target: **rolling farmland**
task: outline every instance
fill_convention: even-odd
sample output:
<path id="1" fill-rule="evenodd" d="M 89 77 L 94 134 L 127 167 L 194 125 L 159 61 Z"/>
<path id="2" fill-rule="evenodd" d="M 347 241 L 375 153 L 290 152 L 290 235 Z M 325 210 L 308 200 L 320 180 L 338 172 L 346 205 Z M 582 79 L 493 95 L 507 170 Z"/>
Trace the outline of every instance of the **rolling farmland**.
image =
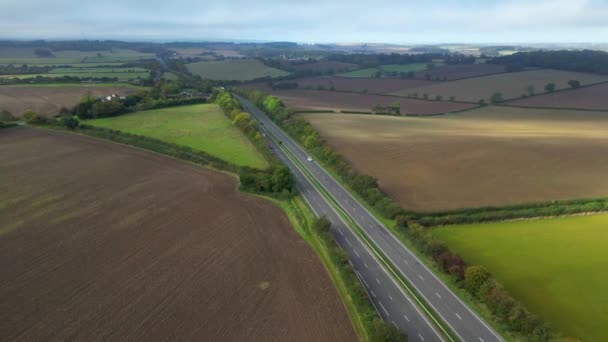
<path id="1" fill-rule="evenodd" d="M 608 269 L 608 252 L 605 247 L 608 242 L 608 214 L 599 215 L 566 217 L 561 218 L 472 225 L 450 226 L 431 230 L 434 237 L 446 242 L 448 246 L 470 263 L 485 265 L 501 283 L 530 309 L 548 321 L 555 330 L 588 341 L 602 341 L 608 339 L 608 332 L 605 328 L 605 323 L 608 319 L 608 296 L 604 293 L 608 285 L 608 275 L 600 270 Z"/>
<path id="2" fill-rule="evenodd" d="M 294 70 L 304 72 L 304 71 L 313 73 L 313 74 L 333 72 L 347 71 L 359 68 L 356 64 L 338 62 L 334 61 L 318 61 L 318 62 L 290 65 Z"/>
<path id="3" fill-rule="evenodd" d="M 122 116 L 98 119 L 87 121 L 87 123 L 94 126 L 112 129 L 134 134 L 148 136 L 208 153 L 241 166 L 248 166 L 262 169 L 269 166 L 264 158 L 238 129 L 233 127 L 229 119 L 222 113 L 220 108 L 214 104 L 197 105 L 144 111 Z"/>
<path id="4" fill-rule="evenodd" d="M 319 110 L 371 112 L 374 105 L 387 105 L 399 102 L 401 114 L 435 114 L 461 110 L 473 107 L 474 105 L 444 101 L 426 101 L 392 96 L 370 95 L 344 92 L 328 91 L 304 90 L 278 90 L 271 93 L 281 99 L 290 107 L 301 110 Z"/>
<path id="5" fill-rule="evenodd" d="M 437 67 L 431 70 L 416 73 L 415 77 L 424 79 L 428 76 L 430 79 L 447 80 L 449 81 L 467 78 L 477 77 L 487 75 L 502 73 L 505 71 L 505 67 L 501 65 L 487 64 L 456 64 L 452 65 L 445 65 Z"/>
<path id="6" fill-rule="evenodd" d="M 236 60 L 232 61 L 224 61 L 202 62 L 191 63 L 186 65 L 188 69 L 192 74 L 201 76 L 203 79 L 220 80 L 237 80 L 242 81 L 251 80 L 264 77 L 277 77 L 289 75 L 287 72 L 277 69 L 269 67 L 256 60 Z"/>
<path id="7" fill-rule="evenodd" d="M 543 107 L 552 108 L 570 108 L 596 110 L 608 110 L 608 83 L 588 87 L 560 92 L 531 97 L 510 102 L 508 103 L 519 106 Z"/>
<path id="8" fill-rule="evenodd" d="M 393 64 L 381 65 L 377 67 L 357 70 L 352 71 L 341 74 L 337 76 L 346 77 L 355 77 L 353 78 L 362 77 L 366 78 L 368 77 L 372 77 L 378 72 L 416 72 L 423 71 L 427 69 L 427 65 L 424 63 L 411 63 L 409 64 Z"/>
<path id="9" fill-rule="evenodd" d="M 417 93 L 420 95 L 427 94 L 432 98 L 438 95 L 448 98 L 453 95 L 456 100 L 476 102 L 483 99 L 487 102 L 494 93 L 501 93 L 504 99 L 510 99 L 520 97 L 527 92 L 526 88 L 531 85 L 534 87 L 536 94 L 547 92 L 543 89 L 547 83 L 555 83 L 557 89 L 562 89 L 569 88 L 568 80 L 579 80 L 582 85 L 608 81 L 608 76 L 590 74 L 555 70 L 543 69 L 541 70 L 535 70 L 500 74 L 467 79 L 451 82 L 445 82 L 433 85 L 393 92 L 394 95 L 406 96 L 410 94 Z"/>
<path id="10" fill-rule="evenodd" d="M 15 128 L 0 131 L 0 177 L 12 181 L 0 183 L 0 264 L 0 336 L 8 340 L 161 340 L 271 340 L 328 341 L 356 339 L 350 321 L 326 272 L 314 253 L 292 228 L 287 218 L 277 206 L 259 198 L 236 192 L 236 180 L 229 176 L 151 153 L 83 136 L 36 129 Z"/>
<path id="11" fill-rule="evenodd" d="M 51 114 L 56 114 L 61 107 L 71 107 L 79 103 L 83 96 L 89 92 L 94 96 L 99 97 L 114 94 L 122 96 L 137 92 L 142 87 L 136 87 L 128 85 L 114 84 L 92 84 L 88 85 L 80 84 L 64 84 L 48 85 L 44 84 L 42 85 L 30 85 L 24 86 L 20 85 L 4 86 L 0 86 L 0 110 L 7 110 L 17 116 L 21 115 L 24 111 L 30 109 L 40 114 L 46 115 Z"/>
<path id="12" fill-rule="evenodd" d="M 432 118 L 412 118 L 343 114 L 302 114 L 326 139 L 360 171 L 378 178 L 382 189 L 406 208 L 417 211 L 431 211 L 565 199 L 596 197 L 604 197 L 608 192 L 608 158 L 608 114 L 604 113 L 520 109 L 509 107 L 487 107 L 467 112 Z"/>

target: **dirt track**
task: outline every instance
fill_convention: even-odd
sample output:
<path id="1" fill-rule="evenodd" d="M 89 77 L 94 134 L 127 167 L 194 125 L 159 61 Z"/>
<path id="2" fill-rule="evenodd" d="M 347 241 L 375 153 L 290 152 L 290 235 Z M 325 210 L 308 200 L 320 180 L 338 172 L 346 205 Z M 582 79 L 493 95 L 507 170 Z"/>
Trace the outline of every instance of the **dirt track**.
<path id="1" fill-rule="evenodd" d="M 0 110 L 7 110 L 15 116 L 19 116 L 26 110 L 30 109 L 40 114 L 56 114 L 61 107 L 71 107 L 77 104 L 89 90 L 94 97 L 107 96 L 113 94 L 121 96 L 135 92 L 137 90 L 123 87 L 72 87 L 35 87 L 13 86 L 0 86 Z"/>
<path id="2" fill-rule="evenodd" d="M 356 339 L 348 317 L 326 272 L 307 244 L 297 235 L 280 209 L 269 202 L 237 192 L 235 178 L 147 152 L 75 135 L 21 128 L 0 130 L 0 296 L 0 339 L 14 341 L 53 340 L 168 340 L 211 341 L 268 340 L 332 341 Z"/>

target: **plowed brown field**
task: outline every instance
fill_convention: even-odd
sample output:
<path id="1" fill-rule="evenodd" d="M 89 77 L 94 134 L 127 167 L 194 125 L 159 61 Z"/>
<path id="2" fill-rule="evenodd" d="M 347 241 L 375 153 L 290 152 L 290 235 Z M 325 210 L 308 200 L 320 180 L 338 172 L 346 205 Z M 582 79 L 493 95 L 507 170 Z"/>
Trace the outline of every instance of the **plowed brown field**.
<path id="1" fill-rule="evenodd" d="M 30 86 L 0 86 L 0 110 L 7 110 L 16 116 L 20 116 L 25 110 L 33 110 L 40 114 L 56 114 L 61 107 L 71 107 L 77 104 L 86 93 L 90 91 L 93 96 L 98 97 L 114 94 L 121 96 L 136 92 L 134 89 L 120 86 L 115 87 L 64 86 L 50 87 Z"/>
<path id="2" fill-rule="evenodd" d="M 509 107 L 487 107 L 469 112 L 431 118 L 411 118 L 365 115 L 339 114 L 303 114 L 302 117 L 311 122 L 322 136 L 361 171 L 378 178 L 382 189 L 406 208 L 418 211 L 431 211 L 495 205 L 503 205 L 563 199 L 606 197 L 608 193 L 608 113 L 525 109 Z"/>
<path id="3" fill-rule="evenodd" d="M 335 341 L 356 340 L 350 321 L 325 270 L 307 244 L 297 235 L 280 209 L 268 201 L 237 192 L 235 178 L 151 153 L 81 136 L 23 128 L 0 130 L 0 308 L 0 339 L 10 341 L 74 340 L 79 341 L 119 340 L 218 341 L 266 340 Z"/>

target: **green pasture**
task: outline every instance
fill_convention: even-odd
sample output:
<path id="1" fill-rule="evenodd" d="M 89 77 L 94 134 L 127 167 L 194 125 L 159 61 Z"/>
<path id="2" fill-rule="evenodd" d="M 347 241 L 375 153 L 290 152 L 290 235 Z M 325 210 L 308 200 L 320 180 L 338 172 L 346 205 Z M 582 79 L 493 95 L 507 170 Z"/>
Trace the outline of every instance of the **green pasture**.
<path id="1" fill-rule="evenodd" d="M 412 63 L 408 64 L 393 64 L 383 65 L 376 67 L 356 70 L 340 74 L 337 76 L 348 77 L 374 77 L 378 71 L 387 72 L 416 72 L 423 71 L 427 69 L 427 64 L 423 63 Z"/>
<path id="2" fill-rule="evenodd" d="M 242 81 L 251 80 L 264 77 L 279 77 L 289 75 L 284 71 L 266 66 L 261 62 L 257 60 L 229 60 L 227 61 L 217 61 L 192 63 L 186 65 L 190 73 L 201 76 L 203 79 L 220 80 L 237 80 Z"/>
<path id="3" fill-rule="evenodd" d="M 484 265 L 506 289 L 532 311 L 547 321 L 554 330 L 559 331 L 568 336 L 580 338 L 586 341 L 608 341 L 608 330 L 605 326 L 608 321 L 608 230 L 608 214 L 586 216 L 577 216 L 558 218 L 442 227 L 431 230 L 434 237 L 444 242 L 470 264 Z"/>
<path id="4" fill-rule="evenodd" d="M 267 168 L 268 164 L 264 158 L 249 141 L 230 121 L 216 104 L 202 104 L 200 105 L 184 106 L 144 111 L 116 117 L 90 120 L 85 123 L 92 125 L 155 138 L 168 142 L 190 147 L 213 155 L 238 165 L 262 169 Z"/>

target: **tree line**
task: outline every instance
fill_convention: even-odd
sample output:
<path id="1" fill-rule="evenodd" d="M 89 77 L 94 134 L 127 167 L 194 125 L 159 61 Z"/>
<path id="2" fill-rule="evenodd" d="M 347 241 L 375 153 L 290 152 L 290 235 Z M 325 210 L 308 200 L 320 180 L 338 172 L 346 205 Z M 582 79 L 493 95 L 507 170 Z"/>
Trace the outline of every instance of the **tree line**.
<path id="1" fill-rule="evenodd" d="M 511 69 L 522 69 L 526 67 L 533 67 L 592 73 L 601 74 L 608 74 L 608 53 L 603 51 L 591 50 L 574 51 L 566 50 L 549 51 L 541 50 L 540 51 L 524 52 L 517 53 L 512 55 L 493 58 L 489 63 L 508 65 Z"/>
<path id="2" fill-rule="evenodd" d="M 477 58 L 471 56 L 467 56 L 460 54 L 432 53 L 410 54 L 399 54 L 393 53 L 391 54 L 334 54 L 327 56 L 327 60 L 347 63 L 356 64 L 364 68 L 376 67 L 381 65 L 392 64 L 428 63 L 431 63 L 435 60 L 441 59 L 445 64 L 473 64 Z"/>

